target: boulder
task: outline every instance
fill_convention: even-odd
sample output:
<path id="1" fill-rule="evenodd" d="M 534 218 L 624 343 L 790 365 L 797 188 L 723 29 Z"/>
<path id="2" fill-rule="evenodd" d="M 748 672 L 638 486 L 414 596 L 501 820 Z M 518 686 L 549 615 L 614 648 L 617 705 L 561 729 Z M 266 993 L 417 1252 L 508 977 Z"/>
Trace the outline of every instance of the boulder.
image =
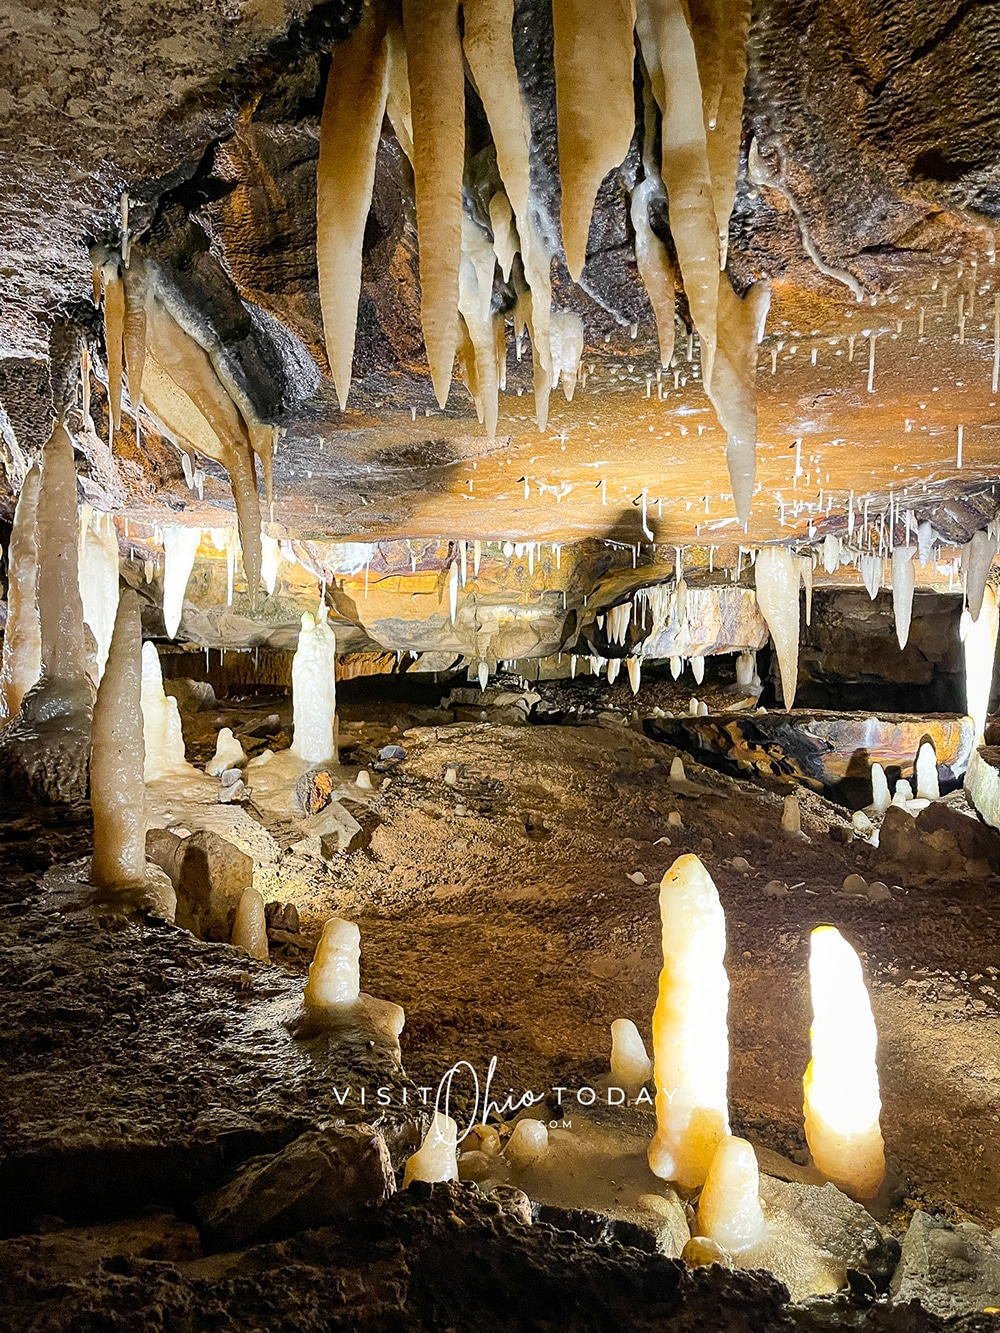
<path id="1" fill-rule="evenodd" d="M 178 898 L 176 924 L 205 940 L 229 941 L 238 904 L 245 889 L 251 886 L 253 878 L 253 859 L 227 840 L 210 831 L 201 830 L 182 840 L 178 877 L 176 888 Z"/>
<path id="2" fill-rule="evenodd" d="M 891 1285 L 891 1296 L 896 1303 L 918 1301 L 928 1310 L 944 1318 L 976 1313 L 1000 1306 L 1000 1238 L 970 1221 L 953 1225 L 941 1218 L 917 1210 L 903 1240 L 900 1262 Z"/>
<path id="3" fill-rule="evenodd" d="M 259 1242 L 284 1238 L 347 1217 L 364 1205 L 387 1198 L 396 1190 L 389 1152 L 381 1133 L 367 1125 L 348 1127 L 329 1126 L 303 1134 L 274 1156 L 254 1159 L 229 1183 L 198 1201 L 196 1208 L 205 1249 L 220 1251 L 240 1249 Z"/>

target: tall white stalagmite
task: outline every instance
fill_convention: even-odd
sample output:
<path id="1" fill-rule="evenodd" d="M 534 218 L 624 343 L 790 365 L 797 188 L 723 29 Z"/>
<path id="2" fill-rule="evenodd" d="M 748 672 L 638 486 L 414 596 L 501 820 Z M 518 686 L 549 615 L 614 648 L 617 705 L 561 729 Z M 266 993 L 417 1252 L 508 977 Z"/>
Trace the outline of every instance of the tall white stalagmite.
<path id="1" fill-rule="evenodd" d="M 658 1176 L 691 1189 L 704 1183 L 719 1142 L 729 1134 L 727 1087 L 729 1062 L 728 1021 L 729 983 L 724 964 L 726 943 L 724 914 L 714 882 L 697 856 L 690 854 L 679 857 L 661 881 L 660 903 L 664 965 L 660 975 L 658 1000 L 653 1017 L 654 1076 L 656 1087 L 657 1132 L 648 1151 L 650 1169 Z"/>
<path id="2" fill-rule="evenodd" d="M 740 1253 L 763 1241 L 767 1230 L 759 1195 L 759 1169 L 753 1146 L 745 1139 L 729 1136 L 721 1141 L 716 1151 L 699 1200 L 697 1225 L 698 1233 L 713 1240 L 731 1255 Z"/>
<path id="3" fill-rule="evenodd" d="M 32 465 L 25 477 L 15 510 L 8 554 L 8 614 L 4 634 L 2 664 L 0 668 L 0 717 L 11 718 L 19 712 L 23 698 L 39 678 L 41 671 L 41 635 L 37 603 L 38 549 L 36 537 L 37 506 L 41 476 L 38 463 Z"/>
<path id="4" fill-rule="evenodd" d="M 37 504 L 37 530 L 39 534 L 38 606 L 40 627 L 42 673 L 47 680 L 82 684 L 85 680 L 85 658 L 82 608 L 78 579 L 78 541 L 77 482 L 71 441 L 64 427 L 58 423 L 43 450 L 42 475 Z"/>
<path id="5" fill-rule="evenodd" d="M 185 593 L 200 542 L 200 529 L 186 526 L 171 526 L 163 529 L 164 565 L 163 588 L 163 613 L 167 637 L 176 638 L 181 619 Z"/>
<path id="6" fill-rule="evenodd" d="M 145 782 L 152 782 L 189 768 L 185 761 L 185 749 L 180 717 L 176 699 L 165 695 L 158 653 L 154 644 L 148 641 L 141 648 L 141 689 L 140 702 L 142 714 L 145 755 L 143 770 Z"/>
<path id="7" fill-rule="evenodd" d="M 799 635 L 799 573 L 792 555 L 787 549 L 776 545 L 760 549 L 754 566 L 757 601 L 774 643 L 778 657 L 784 706 L 788 709 L 793 708 L 797 682 Z"/>
<path id="8" fill-rule="evenodd" d="M 333 629 L 327 622 L 327 607 L 320 604 L 316 617 L 307 612 L 303 614 L 297 648 L 292 663 L 293 727 L 292 753 L 310 763 L 318 763 L 336 758 L 336 641 Z"/>
<path id="9" fill-rule="evenodd" d="M 909 638 L 915 582 L 914 547 L 896 547 L 892 554 L 892 582 L 893 606 L 896 634 L 900 649 L 905 648 Z"/>
<path id="10" fill-rule="evenodd" d="M 876 762 L 871 765 L 871 775 L 873 794 L 872 805 L 877 813 L 884 813 L 892 803 L 885 771 L 880 763 Z"/>
<path id="11" fill-rule="evenodd" d="M 94 707 L 91 738 L 90 795 L 94 826 L 94 850 L 91 865 L 91 883 L 106 888 L 138 887 L 146 883 L 143 713 L 141 709 L 141 624 L 138 594 L 128 589 L 120 599 L 106 666 Z"/>
<path id="12" fill-rule="evenodd" d="M 269 961 L 269 953 L 264 900 L 260 891 L 252 887 L 247 887 L 244 891 L 239 901 L 233 926 L 231 939 L 234 945 L 243 949 L 252 957 L 263 962 Z"/>
<path id="13" fill-rule="evenodd" d="M 812 1056 L 804 1078 L 804 1107 L 806 1136 L 816 1169 L 856 1200 L 875 1196 L 885 1177 L 884 1147 L 880 1127 L 881 1103 L 876 1059 L 877 1032 L 859 958 L 851 946 L 833 926 L 822 926 L 812 931 L 809 968 L 813 1013 L 811 1036 Z"/>
<path id="14" fill-rule="evenodd" d="M 110 513 L 95 513 L 85 504 L 80 512 L 79 585 L 85 623 L 93 633 L 96 644 L 97 680 L 102 678 L 115 626 L 119 599 L 119 545 L 113 517 Z"/>
<path id="15" fill-rule="evenodd" d="M 969 610 L 963 612 L 960 631 L 963 644 L 966 688 L 966 711 L 973 718 L 976 729 L 977 743 L 981 743 L 988 713 L 1000 619 L 996 587 L 991 584 L 985 584 L 979 617 L 974 621 Z"/>
<path id="16" fill-rule="evenodd" d="M 925 741 L 920 745 L 915 763 L 916 787 L 916 795 L 917 799 L 937 800 L 940 795 L 936 754 L 933 744 L 929 741 Z"/>

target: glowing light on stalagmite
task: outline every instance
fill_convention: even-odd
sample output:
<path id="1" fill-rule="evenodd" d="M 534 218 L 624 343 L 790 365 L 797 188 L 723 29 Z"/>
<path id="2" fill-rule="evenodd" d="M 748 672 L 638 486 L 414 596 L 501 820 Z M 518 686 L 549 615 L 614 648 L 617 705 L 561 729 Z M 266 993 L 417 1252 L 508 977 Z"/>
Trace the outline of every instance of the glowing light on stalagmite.
<path id="1" fill-rule="evenodd" d="M 159 657 L 154 643 L 148 642 L 142 645 L 141 658 L 141 705 L 145 754 L 144 767 L 144 781 L 149 782 L 156 781 L 178 771 L 187 771 L 182 727 L 176 699 L 165 695 Z"/>
<path id="2" fill-rule="evenodd" d="M 962 613 L 960 632 L 963 646 L 966 692 L 966 711 L 975 723 L 977 743 L 981 743 L 988 713 L 1000 619 L 996 589 L 993 584 L 987 584 L 984 589 L 978 620 L 974 620 L 968 610 Z"/>
<path id="3" fill-rule="evenodd" d="M 3 654 L 0 669 L 0 716 L 11 718 L 19 712 L 23 698 L 38 680 L 41 673 L 41 634 L 37 604 L 38 550 L 36 535 L 37 506 L 41 476 L 39 466 L 34 463 L 26 474 L 15 509 L 8 553 L 8 613 L 3 639 Z"/>
<path id="4" fill-rule="evenodd" d="M 876 762 L 871 765 L 871 775 L 873 794 L 872 806 L 877 813 L 884 813 L 891 803 L 891 799 L 886 774 L 881 764 Z"/>
<path id="5" fill-rule="evenodd" d="M 327 622 L 327 607 L 321 604 L 315 617 L 309 612 L 303 613 L 297 649 L 292 662 L 293 733 L 292 753 L 309 763 L 319 763 L 336 758 L 336 639 L 333 629 Z"/>
<path id="6" fill-rule="evenodd" d="M 616 1019 L 611 1026 L 612 1045 L 610 1061 L 612 1086 L 623 1089 L 628 1097 L 635 1097 L 653 1074 L 653 1064 L 649 1057 L 644 1043 L 635 1023 L 627 1019 Z"/>
<path id="7" fill-rule="evenodd" d="M 346 407 L 351 379 L 362 271 L 362 244 L 374 185 L 375 165 L 388 88 L 384 6 L 379 2 L 364 5 L 359 23 L 347 40 L 334 47 L 328 78 L 321 126 L 317 184 L 317 255 L 320 295 L 327 352 L 342 411 Z"/>
<path id="8" fill-rule="evenodd" d="M 767 1230 L 759 1195 L 759 1169 L 753 1146 L 745 1139 L 729 1136 L 721 1140 L 713 1158 L 698 1204 L 697 1233 L 717 1242 L 729 1255 L 741 1253 L 764 1240 Z"/>
<path id="9" fill-rule="evenodd" d="M 98 682 L 103 674 L 116 621 L 119 597 L 119 554 L 118 539 L 112 515 L 106 513 L 94 514 L 88 505 L 83 505 L 80 515 L 79 583 L 85 625 L 89 626 L 95 638 Z"/>
<path id="10" fill-rule="evenodd" d="M 141 684 L 141 621 L 138 595 L 129 589 L 120 599 L 106 666 L 94 707 L 91 737 L 90 795 L 94 826 L 94 848 L 91 866 L 91 883 L 106 888 L 140 887 L 146 879 L 143 715 L 140 702 Z"/>
<path id="11" fill-rule="evenodd" d="M 754 566 L 757 602 L 775 645 L 778 657 L 784 705 L 788 710 L 793 707 L 797 683 L 799 632 L 799 574 L 791 553 L 782 546 L 763 547 L 759 552 Z"/>
<path id="12" fill-rule="evenodd" d="M 915 547 L 896 547 L 892 554 L 892 587 L 895 628 L 900 649 L 904 649 L 908 641 L 911 622 L 916 570 L 914 565 Z"/>
<path id="13" fill-rule="evenodd" d="M 201 536 L 200 529 L 191 527 L 172 526 L 163 529 L 164 566 L 163 587 L 163 615 L 167 638 L 176 638 L 180 625 L 186 588 L 193 568 Z"/>
<path id="14" fill-rule="evenodd" d="M 434 391 L 441 408 L 447 403 L 458 338 L 458 301 L 465 135 L 465 79 L 459 30 L 458 0 L 403 0 L 402 7 L 410 98 L 421 295 L 421 322 Z"/>
<path id="15" fill-rule="evenodd" d="M 435 1110 L 431 1124 L 419 1149 L 408 1158 L 404 1168 L 403 1189 L 415 1180 L 434 1183 L 458 1180 L 457 1156 L 457 1124 L 451 1117 L 440 1111 Z"/>
<path id="16" fill-rule="evenodd" d="M 552 11 L 558 145 L 562 191 L 562 231 L 567 267 L 573 279 L 578 282 L 584 267 L 591 217 L 598 188 L 606 175 L 627 157 L 635 124 L 633 87 L 635 0 L 608 0 L 597 8 L 585 0 L 553 0 Z"/>
<path id="17" fill-rule="evenodd" d="M 813 1022 L 810 1034 L 812 1055 L 804 1080 L 805 1133 L 814 1164 L 821 1173 L 855 1199 L 868 1199 L 877 1193 L 885 1177 L 884 1145 L 879 1124 L 881 1105 L 876 1057 L 877 1033 L 860 962 L 854 950 L 835 927 L 822 926 L 812 931 L 809 967 Z"/>
<path id="18" fill-rule="evenodd" d="M 82 608 L 78 578 L 78 543 L 77 482 L 71 441 L 64 427 L 58 424 L 43 449 L 42 474 L 37 504 L 37 531 L 39 535 L 39 564 L 37 586 L 42 672 L 49 681 L 83 683 L 85 679 L 85 658 Z"/>
<path id="19" fill-rule="evenodd" d="M 663 958 L 658 998 L 653 1017 L 653 1048 L 657 1130 L 648 1152 L 650 1169 L 658 1176 L 691 1189 L 704 1183 L 719 1142 L 729 1134 L 727 1095 L 729 1053 L 727 1020 L 729 984 L 725 969 L 725 919 L 714 882 L 697 856 L 689 854 L 679 857 L 663 877 L 660 892 Z"/>

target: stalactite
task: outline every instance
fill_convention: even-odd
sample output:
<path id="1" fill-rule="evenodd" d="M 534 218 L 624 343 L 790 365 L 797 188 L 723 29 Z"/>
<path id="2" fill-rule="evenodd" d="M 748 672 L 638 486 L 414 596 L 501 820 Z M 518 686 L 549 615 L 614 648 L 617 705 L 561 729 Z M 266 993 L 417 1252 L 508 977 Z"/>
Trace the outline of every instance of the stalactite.
<path id="1" fill-rule="evenodd" d="M 604 177 L 627 157 L 634 128 L 634 99 L 633 92 L 635 0 L 608 0 L 596 7 L 587 0 L 553 0 L 552 9 L 558 145 L 562 194 L 561 221 L 567 267 L 573 280 L 579 281 L 585 262 L 591 217 L 597 192 Z"/>
<path id="2" fill-rule="evenodd" d="M 649 217 L 650 202 L 662 188 L 657 180 L 647 177 L 633 188 L 631 198 L 630 215 L 635 235 L 635 252 L 639 273 L 653 309 L 658 335 L 661 365 L 667 367 L 673 355 L 675 335 L 676 284 L 673 265 L 666 247 L 650 226 Z"/>
<path id="3" fill-rule="evenodd" d="M 39 465 L 34 463 L 25 477 L 15 510 L 8 554 L 7 620 L 4 631 L 2 664 L 0 668 L 0 717 L 11 718 L 19 712 L 24 697 L 39 679 L 41 672 L 41 635 L 37 602 L 37 585 L 39 554 L 36 525 L 38 500 L 41 477 Z"/>
<path id="4" fill-rule="evenodd" d="M 789 709 L 793 707 L 797 683 L 799 633 L 799 572 L 789 551 L 779 546 L 771 546 L 760 549 L 754 568 L 756 592 L 759 608 L 774 641 L 779 663 L 784 708 Z"/>
<path id="5" fill-rule="evenodd" d="M 106 888 L 140 887 L 146 881 L 143 717 L 141 707 L 141 624 L 138 594 L 127 589 L 119 601 L 106 667 L 93 711 L 90 770 L 90 793 L 94 824 L 94 847 L 90 877 L 93 884 Z"/>
<path id="6" fill-rule="evenodd" d="M 514 224 L 513 212 L 508 198 L 505 192 L 501 190 L 492 194 L 489 205 L 490 224 L 493 235 L 493 247 L 504 281 L 509 280 L 514 258 L 518 249 L 518 239 Z"/>
<path id="7" fill-rule="evenodd" d="M 552 384 L 561 381 L 566 401 L 572 401 L 574 394 L 584 347 L 584 332 L 582 318 L 573 311 L 552 313 L 550 320 L 550 341 L 552 365 Z"/>
<path id="8" fill-rule="evenodd" d="M 125 289 L 120 275 L 118 259 L 114 258 L 102 266 L 102 280 L 104 296 L 104 325 L 107 362 L 110 409 L 113 430 L 120 430 L 123 363 L 123 346 L 125 315 Z"/>
<path id="9" fill-rule="evenodd" d="M 968 608 L 973 621 L 978 620 L 983 599 L 983 593 L 992 563 L 997 550 L 996 542 L 985 529 L 974 533 L 971 539 L 962 549 L 962 571 L 965 579 Z"/>
<path id="10" fill-rule="evenodd" d="M 910 628 L 915 582 L 914 547 L 896 547 L 892 554 L 892 585 L 894 620 L 898 643 L 901 650 L 907 646 Z"/>
<path id="11" fill-rule="evenodd" d="M 39 567 L 37 580 L 42 672 L 47 681 L 78 684 L 85 681 L 85 658 L 82 607 L 78 577 L 78 536 L 77 483 L 72 444 L 64 427 L 58 423 L 43 449 L 42 474 L 37 504 L 37 531 L 39 535 Z"/>
<path id="12" fill-rule="evenodd" d="M 181 620 L 185 593 L 200 542 L 200 529 L 192 527 L 171 526 L 163 530 L 164 564 L 163 591 L 163 615 L 167 638 L 176 639 Z"/>
<path id="13" fill-rule="evenodd" d="M 78 575 L 84 622 L 93 633 L 96 645 L 96 679 L 98 684 L 104 671 L 116 622 L 119 599 L 119 552 L 118 539 L 112 514 L 96 514 L 86 505 L 80 510 L 80 535 L 78 559 Z"/>
<path id="14" fill-rule="evenodd" d="M 413 163 L 417 217 L 421 295 L 421 323 L 434 391 L 441 408 L 447 403 L 458 337 L 457 317 L 462 221 L 462 190 L 465 138 L 464 73 L 459 27 L 458 0 L 403 0 L 403 26 L 405 35 L 413 136 Z"/>
<path id="15" fill-rule="evenodd" d="M 485 423 L 488 439 L 495 439 L 498 415 L 498 383 L 496 345 L 491 310 L 493 279 L 496 262 L 494 250 L 485 231 L 463 211 L 462 224 L 462 244 L 458 304 L 471 345 L 474 368 L 474 388 L 469 388 L 475 400 L 480 421 Z M 464 356 L 468 362 L 468 350 Z"/>
<path id="16" fill-rule="evenodd" d="M 123 346 L 129 400 L 133 410 L 137 410 L 140 403 L 146 356 L 146 301 L 147 297 L 144 262 L 137 256 L 133 256 L 131 263 L 123 272 L 124 298 Z"/>
<path id="17" fill-rule="evenodd" d="M 317 185 L 317 255 L 320 296 L 328 356 L 341 409 L 345 410 L 350 388 L 362 270 L 362 246 L 374 181 L 376 157 L 388 90 L 384 7 L 380 4 L 365 5 L 360 21 L 348 39 L 334 49 L 328 78 L 321 127 Z"/>

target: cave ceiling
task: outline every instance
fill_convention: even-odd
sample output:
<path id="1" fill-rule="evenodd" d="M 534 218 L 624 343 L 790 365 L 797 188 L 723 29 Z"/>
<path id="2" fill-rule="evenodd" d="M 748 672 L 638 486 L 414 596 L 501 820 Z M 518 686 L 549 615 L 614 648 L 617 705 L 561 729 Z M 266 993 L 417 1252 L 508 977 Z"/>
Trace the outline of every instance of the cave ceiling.
<path id="1" fill-rule="evenodd" d="M 900 536 L 927 517 L 943 539 L 960 544 L 992 517 L 1000 451 L 1000 394 L 995 390 L 1000 309 L 994 230 L 1000 223 L 1000 11 L 993 4 L 763 0 L 753 8 L 736 201 L 729 229 L 729 272 L 738 291 L 769 278 L 772 301 L 758 355 L 759 446 L 753 513 L 745 533 L 735 517 L 722 431 L 701 386 L 699 348 L 683 291 L 678 291 L 675 357 L 661 369 L 653 312 L 638 274 L 628 201 L 641 153 L 638 130 L 626 162 L 600 185 L 581 281 L 571 280 L 556 236 L 552 268 L 553 306 L 582 316 L 585 343 L 573 401 L 554 388 L 545 431 L 535 425 L 530 347 L 518 359 L 512 326 L 495 440 L 488 439 L 468 391 L 456 380 L 444 410 L 435 401 L 423 348 L 412 171 L 386 119 L 365 237 L 353 387 L 341 412 L 324 351 L 315 248 L 319 120 L 331 49 L 354 29 L 360 4 L 266 0 L 206 7 L 194 0 L 147 0 L 109 8 L 84 2 L 60 7 L 8 3 L 0 14 L 0 266 L 0 396 L 5 453 L 36 457 L 55 409 L 71 402 L 81 345 L 92 348 L 96 434 L 76 439 L 84 499 L 124 516 L 139 547 L 165 524 L 232 525 L 234 505 L 222 467 L 199 458 L 205 476 L 188 485 L 178 452 L 140 412 L 138 437 L 129 411 L 109 453 L 102 320 L 93 303 L 91 247 L 118 243 L 124 194 L 134 243 L 224 346 L 261 422 L 278 428 L 268 532 L 303 542 L 450 541 L 574 542 L 598 537 L 626 547 L 684 547 L 702 565 L 765 542 L 818 543 L 826 532 L 845 533 L 848 511 L 899 514 Z M 517 0 L 514 47 L 533 132 L 532 183 L 556 217 L 559 207 L 551 17 L 547 0 Z M 466 128 L 466 196 L 475 212 L 496 169 L 481 109 L 470 98 Z M 493 308 L 514 304 L 498 273 Z M 3 504 L 9 517 L 17 483 L 10 465 Z M 948 581 L 933 565 L 918 574 L 923 583 Z"/>

